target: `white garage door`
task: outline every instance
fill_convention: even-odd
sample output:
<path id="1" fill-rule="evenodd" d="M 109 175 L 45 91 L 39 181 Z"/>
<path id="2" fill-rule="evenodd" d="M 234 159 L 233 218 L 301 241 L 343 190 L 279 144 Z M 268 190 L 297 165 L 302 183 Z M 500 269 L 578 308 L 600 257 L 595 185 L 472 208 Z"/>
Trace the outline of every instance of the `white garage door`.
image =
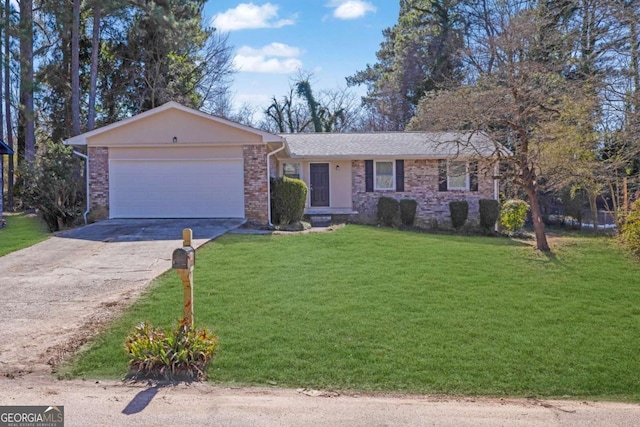
<path id="1" fill-rule="evenodd" d="M 192 160 L 170 160 L 146 159 L 124 160 L 112 159 L 109 163 L 109 200 L 110 218 L 244 218 L 244 194 L 243 161 L 236 159 L 228 160 L 214 159 Z"/>

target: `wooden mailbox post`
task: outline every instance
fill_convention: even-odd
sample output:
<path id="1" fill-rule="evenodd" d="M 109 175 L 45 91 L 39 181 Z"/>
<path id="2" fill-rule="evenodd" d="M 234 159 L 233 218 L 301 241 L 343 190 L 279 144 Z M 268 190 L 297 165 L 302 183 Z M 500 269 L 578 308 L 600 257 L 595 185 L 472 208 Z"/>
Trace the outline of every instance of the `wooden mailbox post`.
<path id="1" fill-rule="evenodd" d="M 182 280 L 184 300 L 183 311 L 183 316 L 185 321 L 190 326 L 194 326 L 193 295 L 193 270 L 195 263 L 195 249 L 191 246 L 193 234 L 191 229 L 183 229 L 183 247 L 174 250 L 172 258 L 172 268 L 177 270 L 178 274 Z"/>

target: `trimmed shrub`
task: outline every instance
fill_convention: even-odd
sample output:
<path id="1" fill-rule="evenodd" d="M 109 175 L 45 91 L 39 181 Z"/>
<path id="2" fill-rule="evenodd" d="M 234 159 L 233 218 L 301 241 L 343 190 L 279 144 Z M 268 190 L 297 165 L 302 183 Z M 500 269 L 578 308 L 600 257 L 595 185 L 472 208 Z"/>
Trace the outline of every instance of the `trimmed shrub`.
<path id="1" fill-rule="evenodd" d="M 500 205 L 498 200 L 490 199 L 480 199 L 479 202 L 480 226 L 486 231 L 491 231 L 494 227 L 500 215 Z"/>
<path id="2" fill-rule="evenodd" d="M 272 222 L 281 225 L 287 225 L 301 220 L 304 214 L 305 205 L 308 191 L 307 186 L 302 180 L 289 178 L 284 176 L 271 180 L 272 214 Z"/>
<path id="3" fill-rule="evenodd" d="M 151 378 L 173 380 L 201 380 L 206 378 L 206 368 L 216 351 L 218 344 L 218 338 L 206 329 L 196 330 L 188 325 L 184 320 L 180 320 L 173 331 L 166 332 L 162 329 L 151 327 L 147 321 L 138 325 L 126 339 L 125 345 L 130 357 L 129 364 L 130 371 L 129 376 L 134 377 Z"/>
<path id="4" fill-rule="evenodd" d="M 401 199 L 399 203 L 400 213 L 400 217 L 401 223 L 405 226 L 413 226 L 415 222 L 417 208 L 417 204 L 416 200 L 410 199 Z"/>
<path id="5" fill-rule="evenodd" d="M 399 203 L 396 199 L 388 197 L 381 197 L 378 199 L 377 210 L 377 218 L 379 222 L 386 226 L 393 226 L 397 220 L 398 214 Z"/>
<path id="6" fill-rule="evenodd" d="M 524 226 L 527 214 L 530 208 L 528 204 L 524 201 L 519 199 L 506 200 L 502 206 L 500 216 L 500 220 L 503 226 L 510 232 L 514 232 Z"/>
<path id="7" fill-rule="evenodd" d="M 637 200 L 631 205 L 630 210 L 623 223 L 620 230 L 620 238 L 626 247 L 636 256 L 640 256 L 640 200 Z"/>
<path id="8" fill-rule="evenodd" d="M 451 201 L 449 204 L 451 222 L 454 229 L 458 230 L 463 227 L 468 217 L 468 213 L 469 209 L 467 201 Z"/>

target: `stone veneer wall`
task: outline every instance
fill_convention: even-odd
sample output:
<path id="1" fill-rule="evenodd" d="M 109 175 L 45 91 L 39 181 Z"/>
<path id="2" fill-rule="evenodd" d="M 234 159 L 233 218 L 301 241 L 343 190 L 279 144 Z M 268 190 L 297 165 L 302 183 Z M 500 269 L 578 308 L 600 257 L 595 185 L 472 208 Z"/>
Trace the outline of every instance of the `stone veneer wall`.
<path id="1" fill-rule="evenodd" d="M 353 185 L 352 189 L 353 207 L 360 215 L 361 220 L 368 222 L 375 220 L 377 211 L 377 202 L 380 196 L 391 197 L 397 199 L 408 198 L 415 199 L 417 203 L 416 221 L 418 225 L 429 226 L 434 219 L 440 224 L 450 221 L 449 202 L 455 200 L 467 200 L 469 204 L 469 221 L 479 221 L 479 199 L 493 199 L 493 178 L 481 172 L 478 175 L 478 192 L 454 190 L 443 192 L 438 191 L 438 160 L 434 159 L 404 159 L 405 191 L 401 192 L 390 190 L 366 192 L 365 181 L 365 160 L 352 161 L 352 173 Z"/>
<path id="2" fill-rule="evenodd" d="M 267 149 L 266 145 L 245 145 L 243 148 L 244 166 L 245 202 L 245 216 L 249 222 L 263 225 L 268 223 L 268 193 L 267 170 Z"/>
<path id="3" fill-rule="evenodd" d="M 108 213 L 109 207 L 109 151 L 107 147 L 88 147 L 89 167 L 90 207 L 93 209 L 103 207 Z"/>

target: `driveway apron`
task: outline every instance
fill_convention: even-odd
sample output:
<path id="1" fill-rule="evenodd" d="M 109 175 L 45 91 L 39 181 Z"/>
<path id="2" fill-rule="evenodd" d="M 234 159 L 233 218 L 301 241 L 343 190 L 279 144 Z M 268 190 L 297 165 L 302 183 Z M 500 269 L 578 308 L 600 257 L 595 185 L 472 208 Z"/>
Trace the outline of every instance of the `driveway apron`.
<path id="1" fill-rule="evenodd" d="M 181 219 L 177 220 L 109 220 L 61 233 L 29 248 L 0 257 L 0 324 L 0 375 L 11 377 L 32 373 L 49 374 L 52 368 L 70 352 L 74 351 L 96 333 L 101 325 L 113 318 L 127 306 L 147 287 L 151 280 L 170 268 L 172 251 L 182 245 L 182 230 L 190 227 L 193 231 L 193 246 L 197 247 L 243 224 L 244 220 Z"/>

